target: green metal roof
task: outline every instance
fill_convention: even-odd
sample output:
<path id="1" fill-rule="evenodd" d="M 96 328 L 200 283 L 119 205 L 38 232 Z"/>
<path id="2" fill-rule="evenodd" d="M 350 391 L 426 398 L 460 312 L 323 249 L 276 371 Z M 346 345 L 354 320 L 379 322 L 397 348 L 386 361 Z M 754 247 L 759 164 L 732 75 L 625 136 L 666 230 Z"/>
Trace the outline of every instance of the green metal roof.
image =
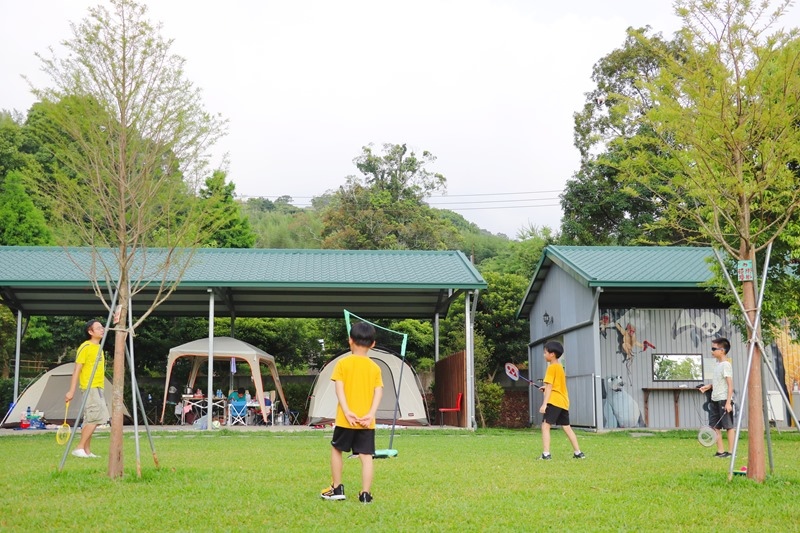
<path id="1" fill-rule="evenodd" d="M 197 249 L 173 294 L 154 314 L 173 316 L 208 316 L 209 288 L 215 294 L 215 311 L 221 315 L 272 317 L 340 317 L 343 308 L 372 317 L 432 318 L 436 312 L 445 315 L 454 292 L 487 288 L 486 282 L 460 251 L 361 251 L 339 250 L 203 249 Z M 102 310 L 92 290 L 88 270 L 91 263 L 111 265 L 110 277 L 116 280 L 116 260 L 111 249 L 98 250 L 95 256 L 91 248 L 27 247 L 0 247 L 0 301 L 12 309 L 33 315 L 92 315 Z M 161 277 L 156 267 L 162 263 L 167 251 L 163 249 L 139 250 L 131 270 L 133 279 L 153 280 Z M 154 298 L 156 287 L 148 287 L 134 298 L 134 314 L 144 312 Z M 165 277 L 170 282 L 179 278 L 175 269 Z M 87 265 L 83 270 L 76 265 Z"/>
<path id="2" fill-rule="evenodd" d="M 544 251 L 516 316 L 526 316 L 530 311 L 550 268 L 555 264 L 582 284 L 592 287 L 631 289 L 678 289 L 687 288 L 696 289 L 713 277 L 709 266 L 715 257 L 711 247 L 678 247 L 612 246 L 608 247 L 580 246 L 547 246 Z"/>

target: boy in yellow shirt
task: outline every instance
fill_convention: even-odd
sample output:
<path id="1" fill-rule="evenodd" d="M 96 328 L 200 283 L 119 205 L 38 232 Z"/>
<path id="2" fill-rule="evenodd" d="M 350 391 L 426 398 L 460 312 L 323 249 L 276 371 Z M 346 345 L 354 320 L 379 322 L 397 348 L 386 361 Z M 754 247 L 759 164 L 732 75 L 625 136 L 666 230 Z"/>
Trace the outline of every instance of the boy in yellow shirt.
<path id="1" fill-rule="evenodd" d="M 332 485 L 321 493 L 322 498 L 329 500 L 345 500 L 344 487 L 341 482 L 342 478 L 343 464 L 342 453 L 351 451 L 360 458 L 362 469 L 362 491 L 359 495 L 359 502 L 364 503 L 372 503 L 371 486 L 373 475 L 373 455 L 375 451 L 375 417 L 382 396 L 383 386 L 380 367 L 368 357 L 368 352 L 375 345 L 376 331 L 372 325 L 364 322 L 358 322 L 351 327 L 349 343 L 352 354 L 343 358 L 336 364 L 331 378 L 334 382 L 338 403 L 333 437 L 331 443 L 331 463 Z"/>
<path id="2" fill-rule="evenodd" d="M 558 341 L 548 341 L 544 346 L 544 357 L 548 364 L 547 370 L 543 381 L 545 385 L 544 390 L 544 397 L 539 412 L 544 415 L 542 423 L 542 432 L 543 452 L 540 459 L 545 460 L 550 460 L 550 430 L 552 425 L 560 425 L 569 439 L 574 451 L 573 458 L 578 459 L 584 459 L 585 455 L 580 450 L 576 436 L 570 425 L 569 414 L 569 400 L 565 372 L 562 365 L 558 361 L 563 353 L 563 346 Z"/>

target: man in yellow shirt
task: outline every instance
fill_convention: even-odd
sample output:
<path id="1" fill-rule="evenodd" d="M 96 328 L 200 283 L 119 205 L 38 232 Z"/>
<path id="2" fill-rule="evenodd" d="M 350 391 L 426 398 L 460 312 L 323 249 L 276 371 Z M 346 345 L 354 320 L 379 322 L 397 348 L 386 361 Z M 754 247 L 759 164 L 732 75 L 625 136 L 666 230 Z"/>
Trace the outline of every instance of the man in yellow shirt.
<path id="1" fill-rule="evenodd" d="M 100 348 L 100 342 L 104 333 L 104 326 L 97 320 L 89 320 L 84 327 L 87 339 L 78 349 L 69 391 L 65 395 L 66 402 L 70 402 L 73 398 L 78 384 L 84 394 L 88 396 L 84 409 L 80 440 L 77 447 L 71 454 L 81 458 L 95 458 L 100 457 L 91 452 L 91 438 L 97 426 L 107 422 L 110 417 L 104 395 L 104 356 Z M 97 367 L 91 382 L 89 382 L 95 363 L 99 359 Z"/>

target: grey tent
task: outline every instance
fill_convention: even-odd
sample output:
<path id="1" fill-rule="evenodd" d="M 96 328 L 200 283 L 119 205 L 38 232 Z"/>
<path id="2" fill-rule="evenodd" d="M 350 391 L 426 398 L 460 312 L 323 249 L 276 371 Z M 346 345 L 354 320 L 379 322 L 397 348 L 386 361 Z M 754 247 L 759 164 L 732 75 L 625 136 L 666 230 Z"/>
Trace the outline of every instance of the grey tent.
<path id="1" fill-rule="evenodd" d="M 395 400 L 399 386 L 399 408 L 397 414 L 397 425 L 410 426 L 420 426 L 429 425 L 426 407 L 419 378 L 413 368 L 397 356 L 380 350 L 371 349 L 368 356 L 381 368 L 384 391 L 376 416 L 376 422 L 380 424 L 392 424 L 395 410 Z M 310 397 L 308 418 L 311 425 L 329 424 L 335 420 L 337 404 L 334 383 L 331 378 L 336 362 L 351 352 L 347 352 L 336 357 L 324 366 L 314 383 Z M 404 364 L 402 384 L 398 384 L 402 364 Z"/>
<path id="2" fill-rule="evenodd" d="M 28 406 L 33 411 L 41 411 L 49 423 L 63 423 L 65 416 L 65 395 L 70 386 L 72 376 L 75 366 L 75 362 L 63 364 L 48 371 L 32 384 L 20 395 L 16 404 L 7 415 L 1 426 L 5 428 L 19 426 L 20 419 L 25 416 Z M 73 425 L 82 403 L 82 391 L 78 388 L 66 414 L 67 422 Z M 108 392 L 105 397 L 109 412 L 112 413 L 111 396 L 110 392 L 112 385 L 110 381 L 106 376 L 105 381 L 105 388 Z M 128 410 L 123 405 L 125 418 L 131 418 Z"/>

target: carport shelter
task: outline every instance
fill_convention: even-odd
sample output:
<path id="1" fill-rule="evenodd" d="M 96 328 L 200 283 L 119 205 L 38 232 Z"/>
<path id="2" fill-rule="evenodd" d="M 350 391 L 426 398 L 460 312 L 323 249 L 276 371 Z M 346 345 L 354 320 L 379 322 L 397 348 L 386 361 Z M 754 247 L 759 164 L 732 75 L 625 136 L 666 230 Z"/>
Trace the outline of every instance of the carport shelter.
<path id="1" fill-rule="evenodd" d="M 472 326 L 474 306 L 480 290 L 488 285 L 466 257 L 460 251 L 403 251 L 228 249 L 203 249 L 195 250 L 179 282 L 174 267 L 165 274 L 157 270 L 169 253 L 166 249 L 137 249 L 130 270 L 131 279 L 150 283 L 133 297 L 132 310 L 134 317 L 142 315 L 156 298 L 160 278 L 176 285 L 173 294 L 152 312 L 157 316 L 208 316 L 211 322 L 215 316 L 230 316 L 234 338 L 235 317 L 342 318 L 343 308 L 366 318 L 408 318 L 434 320 L 437 343 L 435 357 L 438 361 L 438 320 L 446 315 L 452 302 L 463 292 L 466 297 L 465 331 L 468 360 L 466 405 L 468 420 L 474 420 L 474 379 Z M 94 265 L 103 279 L 102 265 L 110 265 L 109 279 L 118 279 L 114 251 L 109 249 L 45 247 L 0 247 L 0 301 L 18 316 L 14 397 L 16 401 L 23 320 L 33 316 L 97 316 L 105 313 L 94 291 L 89 272 Z M 209 353 L 209 370 L 214 361 Z M 209 374 L 209 392 L 212 379 Z"/>

